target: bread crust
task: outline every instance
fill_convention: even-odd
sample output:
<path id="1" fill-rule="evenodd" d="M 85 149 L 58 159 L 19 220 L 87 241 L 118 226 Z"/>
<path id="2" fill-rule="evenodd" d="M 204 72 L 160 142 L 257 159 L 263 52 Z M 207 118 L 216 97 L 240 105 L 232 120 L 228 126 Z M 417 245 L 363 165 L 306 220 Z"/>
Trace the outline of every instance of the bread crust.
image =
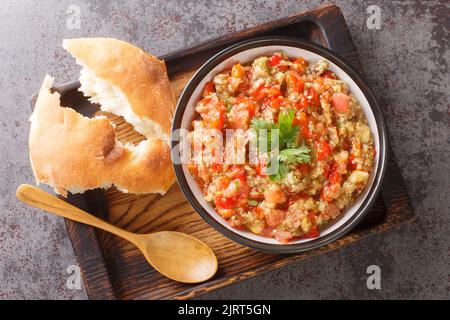
<path id="1" fill-rule="evenodd" d="M 143 141 L 136 149 L 125 147 L 116 141 L 115 129 L 107 118 L 87 118 L 70 108 L 61 107 L 59 93 L 50 91 L 54 80 L 48 74 L 44 79 L 31 119 L 31 126 L 29 140 L 29 147 L 30 159 L 37 183 L 43 182 L 53 187 L 58 194 L 67 195 L 68 191 L 75 193 L 100 187 L 116 186 L 120 190 L 132 193 L 165 193 L 175 180 L 174 174 L 170 158 L 170 148 L 162 139 L 152 138 Z"/>
<path id="2" fill-rule="evenodd" d="M 160 126 L 161 131 L 164 135 L 163 139 L 169 140 L 171 128 L 171 123 L 175 106 L 175 99 L 171 91 L 165 63 L 155 57 L 128 43 L 120 40 L 109 38 L 83 38 L 79 39 L 65 39 L 62 46 L 84 67 L 88 69 L 97 77 L 110 83 L 123 92 L 128 100 L 130 107 L 139 118 L 147 119 Z"/>

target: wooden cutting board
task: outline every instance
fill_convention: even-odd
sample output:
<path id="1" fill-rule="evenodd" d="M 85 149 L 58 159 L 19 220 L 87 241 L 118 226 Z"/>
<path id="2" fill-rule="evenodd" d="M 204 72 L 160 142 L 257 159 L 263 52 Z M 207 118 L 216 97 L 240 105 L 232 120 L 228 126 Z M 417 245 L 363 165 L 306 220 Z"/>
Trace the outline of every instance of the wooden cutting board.
<path id="1" fill-rule="evenodd" d="M 217 255 L 220 269 L 214 278 L 202 284 L 181 284 L 165 278 L 151 268 L 137 249 L 125 241 L 105 232 L 74 222 L 66 220 L 67 229 L 81 270 L 85 288 L 90 299 L 182 299 L 191 298 L 216 289 L 257 275 L 269 270 L 274 270 L 293 262 L 321 254 L 355 242 L 366 236 L 378 233 L 413 219 L 413 211 L 401 175 L 394 159 L 390 159 L 381 194 L 369 213 L 356 229 L 339 240 L 315 250 L 295 255 L 278 255 L 258 252 L 237 244 L 226 238 L 207 225 L 188 203 L 176 182 L 166 195 L 139 195 L 123 194 L 113 188 L 107 191 L 93 190 L 82 195 L 68 196 L 69 202 L 118 226 L 133 232 L 146 233 L 161 230 L 174 230 L 194 235 L 209 245 Z M 362 73 L 362 68 L 344 18 L 339 8 L 335 6 L 328 6 L 285 18 L 232 34 L 163 56 L 166 62 L 174 93 L 178 97 L 194 72 L 209 58 L 222 49 L 236 42 L 258 36 L 281 35 L 306 39 L 335 51 Z M 99 114 L 98 107 L 89 103 L 77 90 L 79 83 L 75 82 L 54 88 L 61 93 L 62 104 L 88 115 Z M 119 117 L 108 115 L 117 124 L 118 140 L 136 142 L 144 139 Z"/>

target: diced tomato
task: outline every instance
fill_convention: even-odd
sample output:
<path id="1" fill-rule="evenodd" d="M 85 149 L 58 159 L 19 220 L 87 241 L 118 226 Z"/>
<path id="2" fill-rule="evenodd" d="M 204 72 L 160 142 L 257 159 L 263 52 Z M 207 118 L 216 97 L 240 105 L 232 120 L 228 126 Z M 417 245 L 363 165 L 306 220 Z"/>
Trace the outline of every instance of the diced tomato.
<path id="1" fill-rule="evenodd" d="M 264 175 L 265 175 L 266 166 L 265 163 L 264 163 L 260 161 L 257 166 L 256 168 L 257 174 L 261 176 Z"/>
<path id="2" fill-rule="evenodd" d="M 234 210 L 232 209 L 228 209 L 220 208 L 217 210 L 220 215 L 225 218 L 229 218 L 234 215 Z"/>
<path id="3" fill-rule="evenodd" d="M 348 164 L 351 171 L 352 171 L 357 169 L 357 165 L 356 158 L 354 154 L 351 154 L 349 157 L 349 159 Z"/>
<path id="4" fill-rule="evenodd" d="M 224 126 L 225 116 L 225 112 L 221 111 L 217 111 L 215 114 L 208 119 L 209 124 L 212 129 L 222 130 Z"/>
<path id="5" fill-rule="evenodd" d="M 323 177 L 326 177 L 324 178 L 328 179 L 332 172 L 336 167 L 336 164 L 334 160 L 330 160 L 332 161 L 325 163 L 324 167 L 323 168 Z"/>
<path id="6" fill-rule="evenodd" d="M 255 100 L 258 101 L 262 100 L 267 97 L 274 98 L 274 97 L 278 97 L 282 94 L 281 93 L 280 89 L 274 86 L 270 87 L 267 87 L 262 84 L 259 86 L 251 92 L 250 93 L 251 97 Z"/>
<path id="7" fill-rule="evenodd" d="M 323 188 L 321 192 L 321 199 L 327 202 L 330 202 L 336 198 L 339 195 L 340 187 L 341 189 L 340 185 L 336 184 L 332 185 L 333 184 L 326 184 Z"/>
<path id="8" fill-rule="evenodd" d="M 317 227 L 318 226 L 312 225 L 308 233 L 304 235 L 301 236 L 300 239 L 304 239 L 315 238 L 319 236 L 319 231 Z"/>
<path id="9" fill-rule="evenodd" d="M 207 97 L 210 93 L 214 92 L 214 86 L 212 82 L 207 82 L 205 85 L 204 89 L 202 93 L 203 98 L 204 97 Z"/>
<path id="10" fill-rule="evenodd" d="M 314 81 L 314 83 L 316 83 L 318 87 L 320 93 L 321 92 L 324 90 L 324 79 L 320 77 L 318 79 L 317 77 Z"/>
<path id="11" fill-rule="evenodd" d="M 270 88 L 266 88 L 263 90 L 266 96 L 271 98 L 275 97 L 279 97 L 281 94 L 281 92 L 279 88 L 275 87 L 268 87 Z"/>
<path id="12" fill-rule="evenodd" d="M 299 119 L 301 123 L 306 123 L 308 120 L 308 114 L 307 116 L 306 112 L 300 112 Z"/>
<path id="13" fill-rule="evenodd" d="M 310 172 L 310 165 L 308 163 L 305 163 L 297 165 L 297 168 L 301 173 L 306 174 Z"/>
<path id="14" fill-rule="evenodd" d="M 237 164 L 232 164 L 229 169 L 230 169 L 230 171 L 236 174 L 240 172 L 245 172 L 244 168 L 241 165 Z"/>
<path id="15" fill-rule="evenodd" d="M 306 109 L 308 107 L 309 103 L 308 99 L 302 94 L 300 94 L 299 97 L 298 102 L 297 100 L 296 105 L 297 109 L 302 110 Z"/>
<path id="16" fill-rule="evenodd" d="M 323 169 L 323 175 L 327 180 L 329 176 L 330 176 L 332 168 L 332 165 L 326 164 L 325 165 Z"/>
<path id="17" fill-rule="evenodd" d="M 263 112 L 269 107 L 275 110 L 279 110 L 282 105 L 284 105 L 285 101 L 283 97 L 282 96 L 278 96 L 278 97 L 264 99 L 264 100 L 261 106 L 260 111 Z"/>
<path id="18" fill-rule="evenodd" d="M 245 170 L 241 170 L 243 171 L 239 171 L 235 176 L 237 180 L 238 179 L 241 183 L 240 188 L 241 186 L 241 190 L 247 182 L 247 174 Z"/>
<path id="19" fill-rule="evenodd" d="M 262 190 L 256 187 L 254 187 L 250 190 L 249 194 L 249 198 L 253 200 L 257 200 L 259 201 L 263 200 L 263 194 Z"/>
<path id="20" fill-rule="evenodd" d="M 292 234 L 290 232 L 284 231 L 277 231 L 274 236 L 277 240 L 283 243 L 287 243 L 288 242 L 294 238 Z"/>
<path id="21" fill-rule="evenodd" d="M 246 211 L 246 212 L 249 211 L 248 199 L 246 197 L 242 196 L 237 198 L 236 207 L 236 208 L 240 208 Z"/>
<path id="22" fill-rule="evenodd" d="M 302 58 L 298 58 L 293 61 L 293 62 L 296 67 L 297 71 L 301 74 L 305 71 L 308 65 L 308 63 Z"/>
<path id="23" fill-rule="evenodd" d="M 341 180 L 341 175 L 336 171 L 332 171 L 328 179 L 329 181 L 332 185 L 339 184 L 340 184 Z"/>
<path id="24" fill-rule="evenodd" d="M 216 205 L 216 207 L 224 209 L 230 209 L 234 206 L 235 202 L 235 200 L 231 198 L 227 197 L 225 197 L 221 194 L 216 194 L 214 198 L 214 202 Z"/>
<path id="25" fill-rule="evenodd" d="M 262 92 L 264 88 L 264 84 L 262 84 L 250 92 L 251 97 L 257 101 L 264 99 L 265 96 L 266 95 Z"/>
<path id="26" fill-rule="evenodd" d="M 262 233 L 261 231 L 261 236 L 266 237 L 273 237 L 273 229 L 271 228 L 263 228 Z"/>
<path id="27" fill-rule="evenodd" d="M 293 119 L 292 126 L 293 127 L 294 127 L 300 124 L 300 120 L 299 118 L 295 116 Z"/>
<path id="28" fill-rule="evenodd" d="M 267 225 L 271 227 L 276 227 L 282 223 L 286 216 L 286 211 L 282 210 L 275 209 L 271 210 L 265 215 Z"/>
<path id="29" fill-rule="evenodd" d="M 288 206 L 292 205 L 294 203 L 300 199 L 307 200 L 310 196 L 307 194 L 303 192 L 300 192 L 293 194 L 289 196 L 288 201 Z"/>
<path id="30" fill-rule="evenodd" d="M 247 183 L 247 173 L 244 168 L 240 165 L 232 165 L 230 169 L 230 170 L 233 174 L 233 177 L 240 182 L 238 187 L 241 195 L 243 195 L 247 196 L 249 192 L 249 187 Z"/>
<path id="31" fill-rule="evenodd" d="M 343 149 L 348 151 L 349 150 L 351 149 L 351 143 L 347 137 L 346 136 L 343 140 L 342 145 Z"/>
<path id="32" fill-rule="evenodd" d="M 236 219 L 232 219 L 228 220 L 228 224 L 232 227 L 239 230 L 245 230 L 246 228 L 245 224 L 244 224 L 240 215 L 236 215 L 235 218 Z"/>
<path id="33" fill-rule="evenodd" d="M 238 230 L 246 230 L 246 226 L 243 224 L 238 224 L 240 225 L 233 223 L 232 224 L 232 220 L 227 220 L 229 221 L 229 225 L 234 228 Z"/>
<path id="34" fill-rule="evenodd" d="M 343 93 L 334 93 L 332 96 L 332 100 L 335 110 L 340 113 L 345 113 L 349 111 L 349 96 Z"/>
<path id="35" fill-rule="evenodd" d="M 315 238 L 319 236 L 319 234 L 320 234 L 318 229 L 315 225 L 311 227 L 311 229 L 309 233 L 309 238 Z"/>
<path id="36" fill-rule="evenodd" d="M 307 100 L 308 100 L 310 105 L 313 107 L 317 107 L 320 105 L 320 101 L 319 96 L 315 89 L 313 88 L 309 88 L 307 91 L 306 96 Z"/>
<path id="37" fill-rule="evenodd" d="M 315 225 L 316 223 L 316 217 L 315 213 L 311 212 L 308 213 L 308 218 L 311 223 Z"/>
<path id="38" fill-rule="evenodd" d="M 297 93 L 299 93 L 303 92 L 304 88 L 304 83 L 300 76 L 292 71 L 290 72 L 288 72 L 286 76 L 286 83 L 288 88 L 293 91 Z"/>
<path id="39" fill-rule="evenodd" d="M 233 105 L 230 113 L 228 119 L 228 128 L 233 129 L 247 129 L 249 125 L 251 117 L 253 116 L 256 111 L 256 105 L 251 99 L 243 97 L 237 99 L 237 103 Z"/>
<path id="40" fill-rule="evenodd" d="M 321 196 L 322 200 L 329 202 L 336 198 L 339 194 L 341 187 L 341 182 L 342 178 L 340 173 L 339 172 L 339 167 L 334 163 L 332 167 L 331 171 L 328 177 L 328 181 L 324 186 L 322 189 Z"/>
<path id="41" fill-rule="evenodd" d="M 189 163 L 187 166 L 187 167 L 189 171 L 190 172 L 194 175 L 197 175 L 198 171 L 198 169 L 197 165 L 193 163 Z"/>
<path id="42" fill-rule="evenodd" d="M 282 105 L 284 101 L 282 97 L 280 95 L 279 97 L 273 98 L 269 100 L 269 103 L 270 107 L 276 110 L 279 110 L 281 105 Z"/>
<path id="43" fill-rule="evenodd" d="M 200 101 L 199 104 L 200 105 L 202 105 L 202 107 L 200 112 L 203 112 L 203 108 L 205 110 L 210 110 L 214 105 L 217 101 L 212 101 L 214 100 L 210 97 L 206 97 Z"/>
<path id="44" fill-rule="evenodd" d="M 237 63 L 232 68 L 231 73 L 232 77 L 236 78 L 240 78 L 244 75 L 245 71 L 243 66 L 241 64 Z"/>
<path id="45" fill-rule="evenodd" d="M 330 217 L 333 219 L 334 219 L 339 216 L 340 212 L 340 210 L 337 206 L 337 205 L 333 203 L 329 203 L 328 206 L 328 207 L 325 213 Z"/>
<path id="46" fill-rule="evenodd" d="M 330 70 L 325 70 L 320 76 L 324 78 L 336 79 L 336 75 Z"/>
<path id="47" fill-rule="evenodd" d="M 316 141 L 315 144 L 317 159 L 320 161 L 324 160 L 326 158 L 331 155 L 332 151 L 332 149 L 328 143 L 324 141 Z"/>
<path id="48" fill-rule="evenodd" d="M 309 120 L 307 115 L 305 112 L 301 112 L 299 118 L 300 129 L 303 137 L 306 139 L 312 138 L 311 137 L 311 133 L 309 127 Z"/>
<path id="49" fill-rule="evenodd" d="M 272 66 L 276 66 L 280 63 L 281 59 L 281 58 L 280 54 L 276 53 L 269 59 L 269 64 Z"/>
<path id="50" fill-rule="evenodd" d="M 256 104 L 252 102 L 251 101 L 248 105 L 247 103 L 247 109 L 249 113 L 250 117 L 253 117 L 254 113 L 255 115 L 256 109 Z"/>
<path id="51" fill-rule="evenodd" d="M 265 202 L 268 208 L 269 207 L 274 208 L 287 202 L 287 199 L 286 194 L 282 188 L 278 185 L 274 184 L 264 191 L 263 195 L 264 195 Z"/>
<path id="52" fill-rule="evenodd" d="M 226 116 L 226 109 L 224 105 L 223 101 L 218 101 L 216 96 L 216 99 L 211 99 L 210 97 L 202 99 L 199 104 L 196 108 L 196 111 L 200 113 L 202 117 L 206 124 L 206 128 L 209 128 L 221 130 L 223 129 Z"/>
<path id="53" fill-rule="evenodd" d="M 311 137 L 311 133 L 309 129 L 308 125 L 301 125 L 300 127 L 302 135 L 305 139 L 310 139 Z"/>
<path id="54" fill-rule="evenodd" d="M 254 206 L 252 210 L 251 210 L 255 216 L 255 217 L 259 219 L 263 219 L 264 217 L 264 212 L 262 208 L 258 206 L 255 207 Z"/>
<path id="55" fill-rule="evenodd" d="M 222 171 L 223 167 L 223 165 L 218 163 L 213 163 L 211 166 L 211 170 L 215 173 Z"/>
<path id="56" fill-rule="evenodd" d="M 236 105 L 242 104 L 241 108 L 240 108 L 241 110 L 246 109 L 249 113 L 249 114 L 251 118 L 254 114 L 256 110 L 256 106 L 255 102 L 250 99 L 246 97 L 239 97 L 236 102 Z"/>
<path id="57" fill-rule="evenodd" d="M 270 99 L 265 99 L 261 105 L 259 111 L 260 109 L 261 114 L 262 113 L 269 107 L 271 107 L 270 104 Z"/>
<path id="58" fill-rule="evenodd" d="M 340 184 L 341 180 L 341 174 L 339 170 L 340 170 L 338 163 L 334 162 L 333 162 L 330 169 L 330 172 L 327 178 L 330 183 L 333 184 Z"/>
<path id="59" fill-rule="evenodd" d="M 221 175 L 223 176 L 219 176 L 219 177 L 216 181 L 216 191 L 221 191 L 228 187 L 230 180 L 228 177 Z"/>
<path id="60" fill-rule="evenodd" d="M 325 91 L 321 94 L 320 98 L 326 102 L 329 103 L 331 102 L 331 96 L 329 92 L 330 91 Z"/>

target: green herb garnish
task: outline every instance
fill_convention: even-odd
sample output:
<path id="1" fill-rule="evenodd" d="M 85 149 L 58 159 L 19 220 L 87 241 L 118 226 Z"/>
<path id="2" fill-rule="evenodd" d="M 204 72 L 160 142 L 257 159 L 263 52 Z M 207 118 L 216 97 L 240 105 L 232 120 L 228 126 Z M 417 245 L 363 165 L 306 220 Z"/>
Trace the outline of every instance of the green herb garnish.
<path id="1" fill-rule="evenodd" d="M 288 111 L 284 111 L 279 114 L 278 122 L 277 126 L 279 130 L 279 149 L 282 150 L 286 148 L 292 148 L 296 147 L 296 140 L 298 136 L 299 130 L 299 125 L 293 125 L 295 113 L 292 109 Z"/>
<path id="2" fill-rule="evenodd" d="M 277 125 L 272 121 L 263 120 L 259 119 L 252 119 L 251 126 L 251 128 L 257 131 L 257 134 L 260 129 L 264 129 L 268 130 L 277 128 Z"/>
<path id="3" fill-rule="evenodd" d="M 299 145 L 298 141 L 299 129 L 299 125 L 293 125 L 295 116 L 294 110 L 289 110 L 287 111 L 282 111 L 279 115 L 277 124 L 271 121 L 252 119 L 251 128 L 255 130 L 259 141 L 260 129 L 267 130 L 267 148 L 264 150 L 270 150 L 271 145 L 274 135 L 273 129 L 278 129 L 279 152 L 275 159 L 271 156 L 272 161 L 274 160 L 278 162 L 278 169 L 276 173 L 268 177 L 274 181 L 279 181 L 285 178 L 289 171 L 289 164 L 298 164 L 310 162 L 310 149 L 304 145 Z"/>
<path id="4" fill-rule="evenodd" d="M 273 181 L 279 181 L 284 179 L 289 172 L 289 168 L 287 163 L 279 161 L 279 158 L 278 161 L 278 169 L 276 173 L 271 175 L 269 175 L 269 179 Z"/>
<path id="5" fill-rule="evenodd" d="M 249 200 L 247 201 L 250 206 L 257 206 L 258 204 L 259 203 L 255 200 Z"/>
<path id="6" fill-rule="evenodd" d="M 306 163 L 310 161 L 310 154 L 309 156 L 310 149 L 304 145 L 297 148 L 295 148 L 285 149 L 280 152 L 278 156 L 280 161 L 285 162 L 289 164 L 297 164 Z"/>
<path id="7" fill-rule="evenodd" d="M 261 145 L 259 145 L 260 141 L 260 137 L 259 134 L 265 132 L 259 130 L 265 130 L 266 136 L 266 148 L 262 150 L 266 151 L 270 150 L 272 133 L 271 130 L 273 129 L 277 129 L 277 125 L 272 121 L 253 119 L 251 123 L 251 128 L 255 130 L 256 135 L 259 149 L 263 149 Z"/>
<path id="8" fill-rule="evenodd" d="M 277 157 L 276 161 L 278 161 L 278 170 L 276 174 L 268 176 L 273 181 L 279 181 L 284 179 L 289 172 L 289 164 L 295 164 L 308 163 L 310 160 L 310 154 L 309 156 L 310 149 L 305 146 L 299 146 L 301 147 L 281 150 Z"/>

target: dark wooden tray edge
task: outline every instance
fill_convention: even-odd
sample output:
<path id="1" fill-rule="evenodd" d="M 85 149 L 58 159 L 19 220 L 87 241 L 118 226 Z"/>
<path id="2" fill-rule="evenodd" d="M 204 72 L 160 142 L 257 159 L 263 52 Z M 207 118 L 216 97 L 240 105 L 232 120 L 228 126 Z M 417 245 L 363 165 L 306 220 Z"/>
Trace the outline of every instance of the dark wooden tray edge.
<path id="1" fill-rule="evenodd" d="M 279 25 L 286 26 L 299 22 L 301 20 L 315 23 L 318 22 L 309 18 L 310 17 L 324 17 L 323 13 L 328 14 L 332 13 L 332 11 L 337 11 L 339 15 L 342 15 L 340 8 L 334 5 L 324 5 L 326 6 L 321 6 L 308 11 L 298 13 L 285 17 L 271 21 L 249 28 L 235 32 L 216 38 L 206 40 L 194 45 L 162 55 L 158 58 L 165 60 L 172 60 L 175 56 L 176 59 L 183 58 L 197 52 L 200 52 L 225 45 L 232 41 L 236 38 L 240 38 L 253 35 L 256 33 L 263 33 L 274 29 L 274 27 Z M 176 69 L 172 72 L 176 73 Z"/>
<path id="2" fill-rule="evenodd" d="M 106 264 L 103 252 L 100 245 L 98 229 L 93 227 L 64 218 L 69 237 L 71 242 L 78 265 L 80 268 L 84 287 L 89 298 L 95 300 L 116 300 L 115 290 L 112 283 Z M 83 195 L 73 195 L 66 200 L 70 203 L 90 213 L 93 213 L 101 217 L 103 212 L 104 204 L 101 202 L 94 207 Z M 84 233 L 85 237 L 81 239 L 77 236 Z"/>

